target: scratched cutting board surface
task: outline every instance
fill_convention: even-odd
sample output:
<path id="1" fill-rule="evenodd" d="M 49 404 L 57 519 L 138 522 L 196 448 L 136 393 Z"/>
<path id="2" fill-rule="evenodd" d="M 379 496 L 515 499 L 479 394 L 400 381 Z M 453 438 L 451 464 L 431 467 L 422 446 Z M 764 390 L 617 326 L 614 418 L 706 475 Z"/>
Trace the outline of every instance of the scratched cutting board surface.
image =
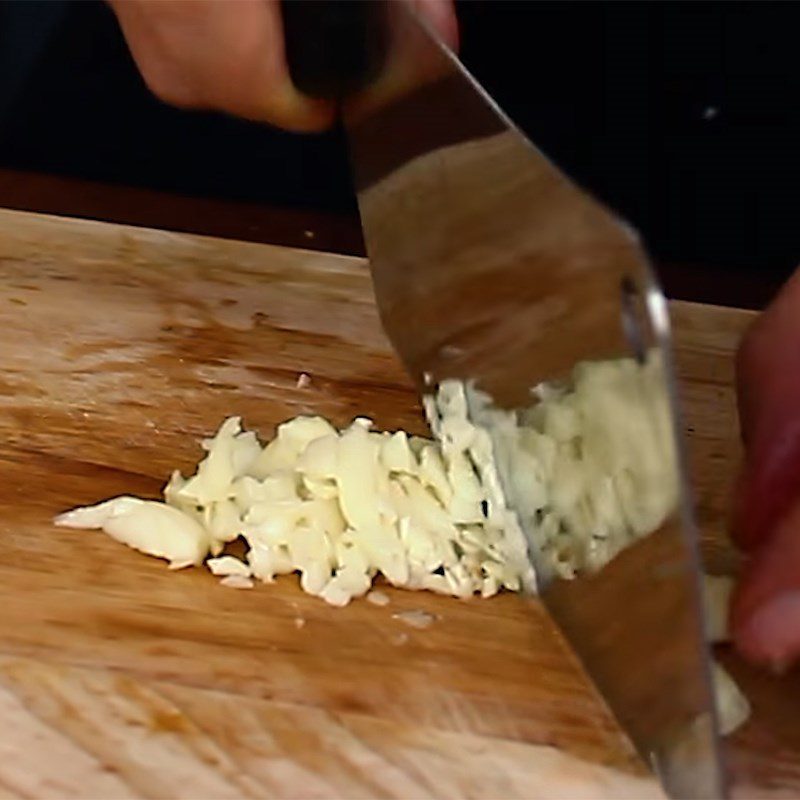
<path id="1" fill-rule="evenodd" d="M 426 430 L 415 396 L 380 330 L 365 264 L 359 259 L 0 210 L 0 624 L 0 797 L 632 797 L 661 796 L 540 606 L 512 595 L 470 602 L 387 589 L 392 601 L 384 608 L 360 601 L 338 610 L 301 593 L 293 576 L 245 592 L 226 588 L 203 569 L 169 572 L 162 563 L 122 547 L 100 533 L 55 529 L 49 521 L 59 510 L 126 492 L 155 497 L 172 468 L 190 469 L 201 455 L 197 442 L 233 413 L 268 438 L 278 422 L 301 413 L 319 413 L 342 425 L 363 414 L 385 429 Z M 688 304 L 673 304 L 699 515 L 710 563 L 717 569 L 736 569 L 736 558 L 723 543 L 727 491 L 738 457 L 730 357 L 750 313 Z M 800 793 L 800 694 L 797 679 L 760 676 L 728 654 L 722 655 L 755 703 L 755 718 L 727 744 L 739 793 L 757 797 Z M 412 629 L 392 615 L 410 609 L 425 609 L 439 618 L 428 630 Z M 296 385 L 301 371 L 311 376 L 310 386 Z"/>

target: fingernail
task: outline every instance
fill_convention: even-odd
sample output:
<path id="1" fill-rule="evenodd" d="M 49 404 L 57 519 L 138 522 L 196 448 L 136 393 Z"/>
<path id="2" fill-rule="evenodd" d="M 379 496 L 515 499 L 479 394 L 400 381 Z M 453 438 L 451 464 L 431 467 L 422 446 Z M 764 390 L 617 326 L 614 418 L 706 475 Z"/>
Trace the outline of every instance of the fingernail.
<path id="1" fill-rule="evenodd" d="M 778 674 L 784 673 L 800 653 L 800 591 L 790 591 L 775 596 L 754 611 L 744 623 L 740 624 L 735 633 L 738 646 L 745 656 L 766 665 Z"/>

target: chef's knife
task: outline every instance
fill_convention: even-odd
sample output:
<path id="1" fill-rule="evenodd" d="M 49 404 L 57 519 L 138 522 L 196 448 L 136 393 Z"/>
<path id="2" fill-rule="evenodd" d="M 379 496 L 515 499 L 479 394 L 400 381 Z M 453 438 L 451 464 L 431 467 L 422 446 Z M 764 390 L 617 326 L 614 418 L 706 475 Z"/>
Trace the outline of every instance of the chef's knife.
<path id="1" fill-rule="evenodd" d="M 421 391 L 446 378 L 458 378 L 491 398 L 494 408 L 511 409 L 531 404 L 530 388 L 545 380 L 564 379 L 577 362 L 623 357 L 663 359 L 665 376 L 654 404 L 669 408 L 666 459 L 674 473 L 676 504 L 668 520 L 615 557 L 603 570 L 567 581 L 557 578 L 520 513 L 542 599 L 643 757 L 653 766 L 672 798 L 716 798 L 726 796 L 703 623 L 697 540 L 688 491 L 673 367 L 667 306 L 634 229 L 576 187 L 513 124 L 428 26 L 403 2 L 322 2 L 284 3 L 290 65 L 295 83 L 315 94 L 340 95 L 365 239 L 381 318 L 388 335 Z M 524 479 L 500 475 L 511 508 L 524 506 Z M 489 415 L 473 404 L 474 419 L 499 441 Z M 662 424 L 655 409 L 643 408 L 654 426 Z"/>

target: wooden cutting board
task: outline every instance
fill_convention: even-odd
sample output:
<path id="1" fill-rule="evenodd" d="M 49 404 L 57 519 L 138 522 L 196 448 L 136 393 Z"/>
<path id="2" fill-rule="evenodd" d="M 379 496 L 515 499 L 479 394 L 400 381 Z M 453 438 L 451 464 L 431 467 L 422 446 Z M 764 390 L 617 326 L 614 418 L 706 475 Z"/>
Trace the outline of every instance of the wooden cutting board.
<path id="1" fill-rule="evenodd" d="M 427 594 L 387 590 L 392 602 L 385 608 L 360 601 L 338 610 L 301 593 L 293 576 L 247 591 L 227 589 L 201 568 L 175 573 L 97 533 L 55 529 L 49 520 L 63 509 L 125 492 L 155 496 L 172 468 L 191 468 L 201 455 L 196 441 L 233 413 L 268 437 L 278 422 L 301 413 L 319 413 L 343 425 L 355 415 L 370 415 L 381 428 L 425 431 L 414 394 L 380 331 L 365 264 L 357 259 L 0 210 L 0 608 L 0 797 L 504 797 L 658 797 L 659 793 L 540 606 L 513 595 L 463 602 Z M 732 387 L 732 353 L 750 313 L 689 304 L 673 304 L 698 506 L 710 560 L 716 568 L 734 569 L 737 560 L 724 543 L 725 499 L 738 456 Z M 800 793 L 799 681 L 761 676 L 727 655 L 726 660 L 755 703 L 755 719 L 729 742 L 730 761 L 739 792 L 756 798 Z M 430 629 L 414 630 L 392 615 L 421 608 L 439 616 Z M 301 371 L 312 377 L 309 387 L 297 387 Z"/>

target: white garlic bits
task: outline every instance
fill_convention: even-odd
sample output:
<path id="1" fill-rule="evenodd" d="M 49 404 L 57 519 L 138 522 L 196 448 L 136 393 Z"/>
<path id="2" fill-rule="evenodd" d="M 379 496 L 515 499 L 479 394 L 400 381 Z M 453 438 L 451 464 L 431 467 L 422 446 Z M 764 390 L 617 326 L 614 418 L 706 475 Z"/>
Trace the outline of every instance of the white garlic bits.
<path id="1" fill-rule="evenodd" d="M 164 489 L 164 503 L 122 497 L 57 517 L 58 524 L 103 529 L 115 538 L 146 553 L 167 558 L 173 567 L 206 562 L 214 575 L 272 581 L 279 575 L 298 572 L 303 590 L 339 607 L 368 592 L 377 575 L 396 587 L 430 590 L 463 598 L 478 594 L 484 597 L 533 584 L 533 576 L 512 514 L 504 506 L 491 465 L 491 446 L 467 420 L 462 386 L 442 387 L 445 412 L 442 425 L 448 434 L 445 445 L 405 434 L 373 432 L 371 421 L 359 418 L 341 432 L 320 417 L 300 417 L 278 426 L 276 437 L 263 448 L 253 433 L 242 431 L 239 417 L 228 418 L 213 437 L 202 442 L 207 455 L 188 479 L 175 471 Z M 227 544 L 240 536 L 248 546 L 244 562 L 223 552 Z"/>
<path id="2" fill-rule="evenodd" d="M 97 529 L 101 528 L 113 538 L 141 552 L 168 560 L 171 570 L 201 564 L 209 551 L 210 535 L 198 522 L 178 509 L 159 502 L 142 500 L 137 498 L 123 496 L 93 506 L 72 510 L 56 517 L 55 524 L 64 527 Z"/>

